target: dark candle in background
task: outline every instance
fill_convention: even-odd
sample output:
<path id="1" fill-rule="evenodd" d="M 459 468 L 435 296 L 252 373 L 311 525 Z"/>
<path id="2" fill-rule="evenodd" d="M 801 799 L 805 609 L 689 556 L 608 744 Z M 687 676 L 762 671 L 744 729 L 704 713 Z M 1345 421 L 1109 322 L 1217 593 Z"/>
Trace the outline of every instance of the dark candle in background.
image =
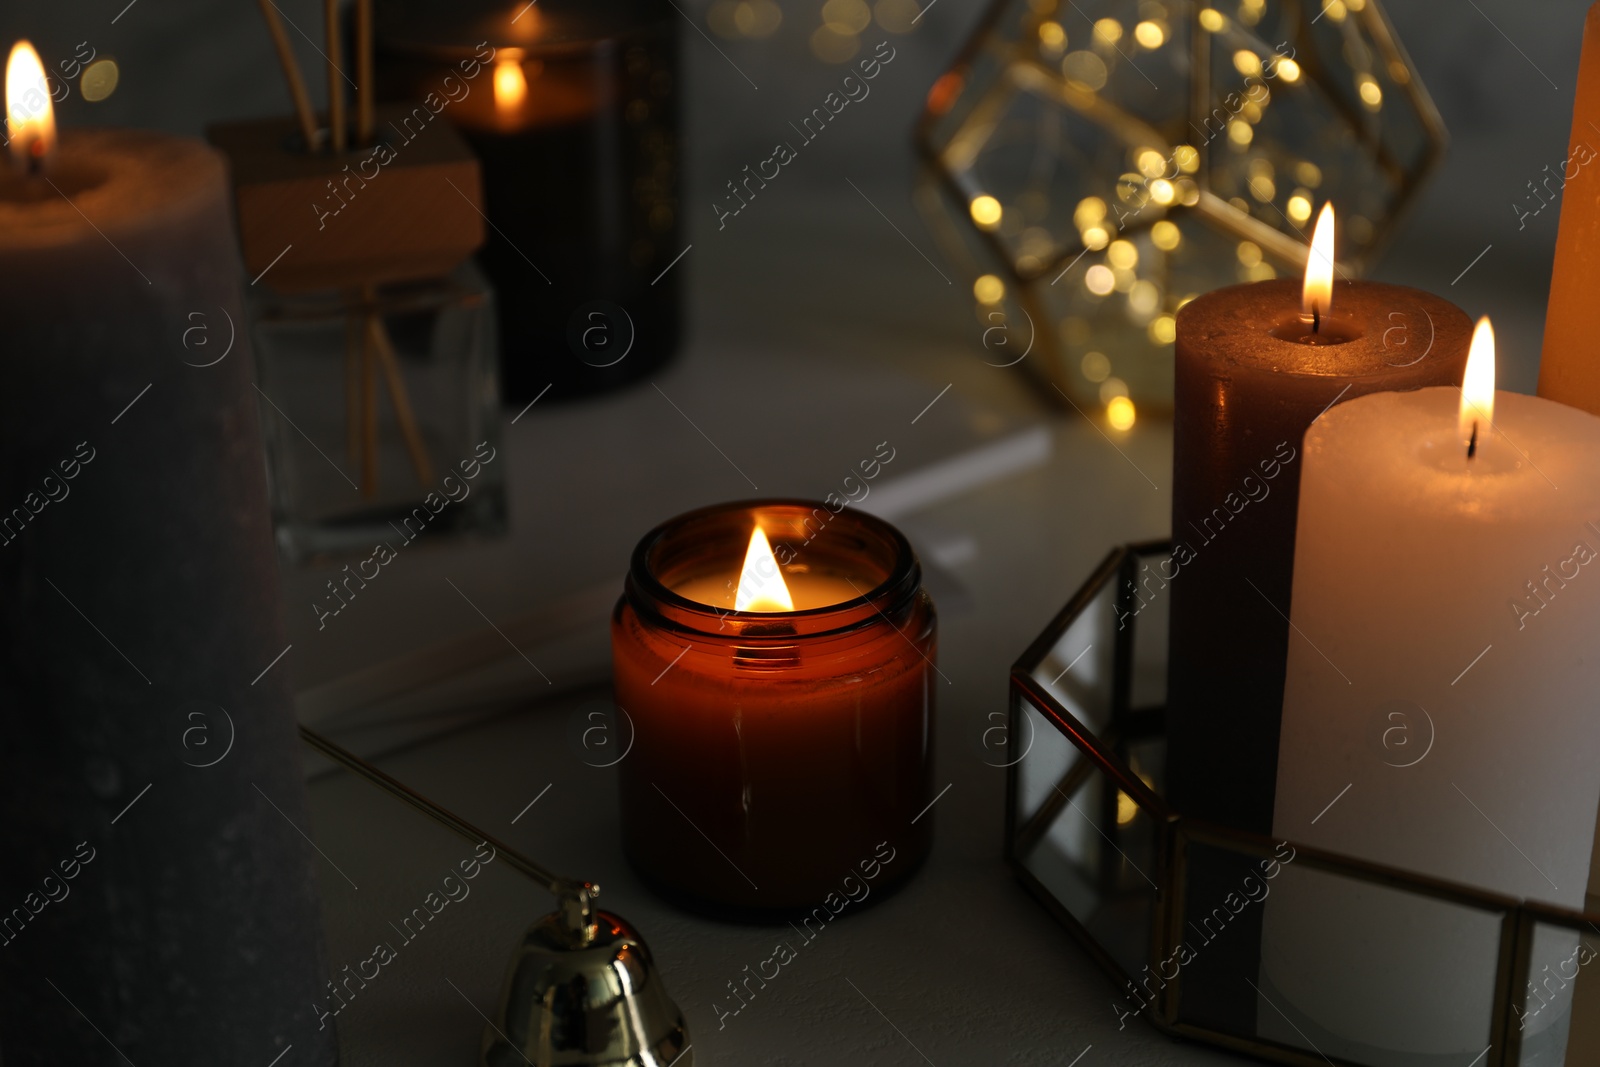
<path id="1" fill-rule="evenodd" d="M 266 1063 L 293 1044 L 293 1063 L 327 1066 L 338 1062 L 332 1020 L 318 1019 L 326 967 L 289 678 L 277 576 L 225 163 L 201 142 L 138 131 L 67 131 L 52 169 L 34 179 L 0 166 L 0 423 L 7 443 L 0 473 L 0 701 L 6 724 L 0 747 L 0 825 L 5 826 L 0 881 L 0 1058 L 6 1063 Z"/>
<path id="2" fill-rule="evenodd" d="M 680 265 L 672 262 L 684 249 L 678 222 L 678 183 L 676 13 L 656 0 L 497 0 L 443 5 L 416 0 L 387 0 L 378 6 L 376 38 L 379 90 L 385 100 L 420 101 L 435 92 L 442 116 L 457 125 L 481 160 L 486 213 L 492 226 L 479 257 L 497 292 L 505 402 L 523 405 L 552 385 L 551 399 L 593 393 L 637 380 L 669 358 L 678 344 Z M 463 78 L 462 63 L 476 58 L 482 65 L 475 78 Z"/>
<path id="3" fill-rule="evenodd" d="M 1332 404 L 1370 393 L 1460 383 L 1468 350 L 1472 323 L 1457 306 L 1424 291 L 1373 282 L 1338 282 L 1333 288 L 1331 315 L 1323 315 L 1316 334 L 1301 318 L 1301 281 L 1280 279 L 1226 288 L 1199 297 L 1182 308 L 1177 319 L 1172 533 L 1177 573 L 1171 580 L 1167 795 L 1184 815 L 1265 834 L 1271 831 L 1286 656 L 1302 439 L 1310 423 Z"/>

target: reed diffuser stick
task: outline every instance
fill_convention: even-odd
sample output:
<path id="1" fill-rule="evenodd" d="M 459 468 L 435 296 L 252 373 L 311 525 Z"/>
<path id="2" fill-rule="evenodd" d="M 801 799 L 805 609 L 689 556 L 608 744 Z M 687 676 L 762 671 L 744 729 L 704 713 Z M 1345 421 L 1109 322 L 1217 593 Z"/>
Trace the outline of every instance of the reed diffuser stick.
<path id="1" fill-rule="evenodd" d="M 371 343 L 370 330 L 363 330 L 361 348 L 361 397 L 360 406 L 361 418 L 362 458 L 361 490 L 364 497 L 371 498 L 377 495 L 378 488 L 378 439 L 375 361 L 375 346 Z"/>
<path id="2" fill-rule="evenodd" d="M 432 482 L 432 464 L 425 444 L 416 421 L 392 341 L 381 318 L 376 313 L 369 313 L 367 323 L 369 339 L 381 364 L 389 389 L 397 420 L 419 483 L 426 487 Z"/>
<path id="3" fill-rule="evenodd" d="M 307 90 L 291 45 L 283 26 L 276 7 L 271 0 L 259 0 L 259 4 L 274 44 L 278 59 L 287 83 L 308 154 L 316 149 L 318 140 L 316 119 Z"/>
<path id="4" fill-rule="evenodd" d="M 360 410 L 360 370 L 363 323 L 356 315 L 347 315 L 346 320 L 345 359 L 345 391 L 347 460 L 353 467 L 360 465 L 361 439 Z"/>
<path id="5" fill-rule="evenodd" d="M 356 137 L 358 145 L 367 146 L 372 142 L 375 130 L 375 100 L 373 0 L 356 0 L 355 19 L 357 70 L 357 89 L 356 104 L 357 110 Z"/>
<path id="6" fill-rule="evenodd" d="M 325 39 L 328 85 L 328 113 L 332 149 L 336 154 L 346 150 L 348 138 L 346 123 L 346 101 L 341 81 L 344 76 L 338 65 L 338 58 L 342 50 L 339 20 L 338 0 L 324 0 L 325 28 Z"/>

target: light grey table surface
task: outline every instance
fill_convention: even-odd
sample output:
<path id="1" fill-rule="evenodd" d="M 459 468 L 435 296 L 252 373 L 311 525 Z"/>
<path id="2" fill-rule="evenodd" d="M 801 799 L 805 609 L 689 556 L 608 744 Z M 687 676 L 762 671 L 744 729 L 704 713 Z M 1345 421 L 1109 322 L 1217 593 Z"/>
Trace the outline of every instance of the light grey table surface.
<path id="1" fill-rule="evenodd" d="M 687 1014 L 698 1064 L 1062 1064 L 1200 1064 L 1232 1059 L 1158 1034 L 1139 1021 L 1119 1030 L 1111 983 L 1013 879 L 1001 861 L 1004 772 L 982 762 L 978 738 L 1005 704 L 1007 667 L 1112 545 L 1166 531 L 1171 423 L 1149 418 L 1124 435 L 1050 408 L 1012 372 L 991 368 L 969 308 L 899 232 L 846 188 L 836 202 L 796 204 L 725 242 L 702 234 L 690 256 L 693 330 L 680 360 L 649 383 L 600 401 L 535 407 L 508 430 L 513 532 L 504 542 L 415 553 L 319 633 L 307 603 L 327 570 L 286 572 L 295 647 L 285 661 L 308 690 L 371 663 L 400 661 L 445 638 L 502 642 L 472 609 L 502 622 L 594 585 L 618 589 L 630 546 L 651 525 L 689 506 L 758 492 L 824 494 L 879 441 L 892 441 L 897 456 L 879 484 L 924 469 L 954 477 L 950 458 L 994 442 L 1023 442 L 1015 472 L 926 506 L 926 483 L 891 508 L 926 560 L 941 616 L 937 773 L 936 842 L 931 859 L 907 889 L 831 927 L 738 1015 L 719 1021 L 715 1006 L 744 967 L 766 957 L 785 928 L 722 924 L 681 914 L 650 895 L 625 865 L 618 842 L 615 775 L 572 741 L 574 719 L 610 701 L 589 634 L 569 656 L 557 641 L 506 658 L 525 695 L 492 715 L 465 722 L 447 702 L 407 713 L 428 737 L 381 756 L 384 768 L 555 869 L 600 882 L 603 904 L 628 918 L 646 935 L 670 990 Z M 472 1064 L 514 940 L 551 902 L 508 868 L 490 866 L 466 900 L 452 905 L 337 1017 L 347 1065 Z M 472 848 L 346 774 L 317 774 L 310 792 L 333 971 L 364 958 L 440 880 Z M 383 749 L 384 730 L 344 729 L 352 745 Z"/>

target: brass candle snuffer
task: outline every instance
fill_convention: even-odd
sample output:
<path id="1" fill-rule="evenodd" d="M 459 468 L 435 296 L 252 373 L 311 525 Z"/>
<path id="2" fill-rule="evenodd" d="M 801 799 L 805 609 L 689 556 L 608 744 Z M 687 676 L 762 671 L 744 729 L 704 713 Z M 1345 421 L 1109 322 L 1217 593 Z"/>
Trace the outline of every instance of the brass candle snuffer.
<path id="1" fill-rule="evenodd" d="M 694 1067 L 685 1016 L 667 994 L 647 945 L 626 920 L 593 906 L 601 888 L 591 882 L 562 878 L 308 727 L 299 726 L 301 737 L 313 749 L 475 844 L 486 843 L 512 867 L 556 896 L 557 909 L 534 922 L 514 949 L 495 1012 L 484 1032 L 480 1062 L 483 1067 Z"/>

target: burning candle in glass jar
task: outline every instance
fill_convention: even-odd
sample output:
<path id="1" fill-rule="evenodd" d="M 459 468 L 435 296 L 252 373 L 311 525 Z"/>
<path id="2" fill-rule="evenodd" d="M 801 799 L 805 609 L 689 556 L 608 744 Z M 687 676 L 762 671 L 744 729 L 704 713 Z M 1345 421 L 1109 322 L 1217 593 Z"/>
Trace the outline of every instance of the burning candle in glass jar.
<path id="1" fill-rule="evenodd" d="M 1168 796 L 1183 814 L 1263 833 L 1270 832 L 1286 652 L 1302 436 L 1320 412 L 1366 393 L 1459 383 L 1467 353 L 1471 320 L 1450 302 L 1416 289 L 1365 281 L 1337 281 L 1333 210 L 1324 205 L 1308 252 L 1304 280 L 1278 279 L 1229 287 L 1200 296 L 1179 310 L 1176 335 L 1172 560 L 1165 572 L 1144 578 L 1136 592 L 1140 600 L 1171 587 Z"/>
<path id="2" fill-rule="evenodd" d="M 496 288 L 504 399 L 520 407 L 550 387 L 554 399 L 604 390 L 652 373 L 676 348 L 679 328 L 678 286 L 688 270 L 666 270 L 684 250 L 678 195 L 681 155 L 677 132 L 679 13 L 652 0 L 490 0 L 469 4 L 442 4 L 434 0 L 386 0 L 376 10 L 376 60 L 381 98 L 394 101 L 445 100 L 440 117 L 458 127 L 480 160 L 489 235 L 479 258 Z"/>
<path id="3" fill-rule="evenodd" d="M 777 501 L 723 505 L 689 513 L 659 527 L 639 543 L 612 626 L 618 716 L 634 727 L 633 749 L 619 765 L 624 848 L 643 878 L 666 897 L 696 909 L 736 915 L 837 914 L 839 902 L 883 891 L 910 875 L 931 846 L 931 795 L 935 618 L 931 601 L 920 585 L 920 566 L 902 534 L 877 518 L 816 503 Z"/>

